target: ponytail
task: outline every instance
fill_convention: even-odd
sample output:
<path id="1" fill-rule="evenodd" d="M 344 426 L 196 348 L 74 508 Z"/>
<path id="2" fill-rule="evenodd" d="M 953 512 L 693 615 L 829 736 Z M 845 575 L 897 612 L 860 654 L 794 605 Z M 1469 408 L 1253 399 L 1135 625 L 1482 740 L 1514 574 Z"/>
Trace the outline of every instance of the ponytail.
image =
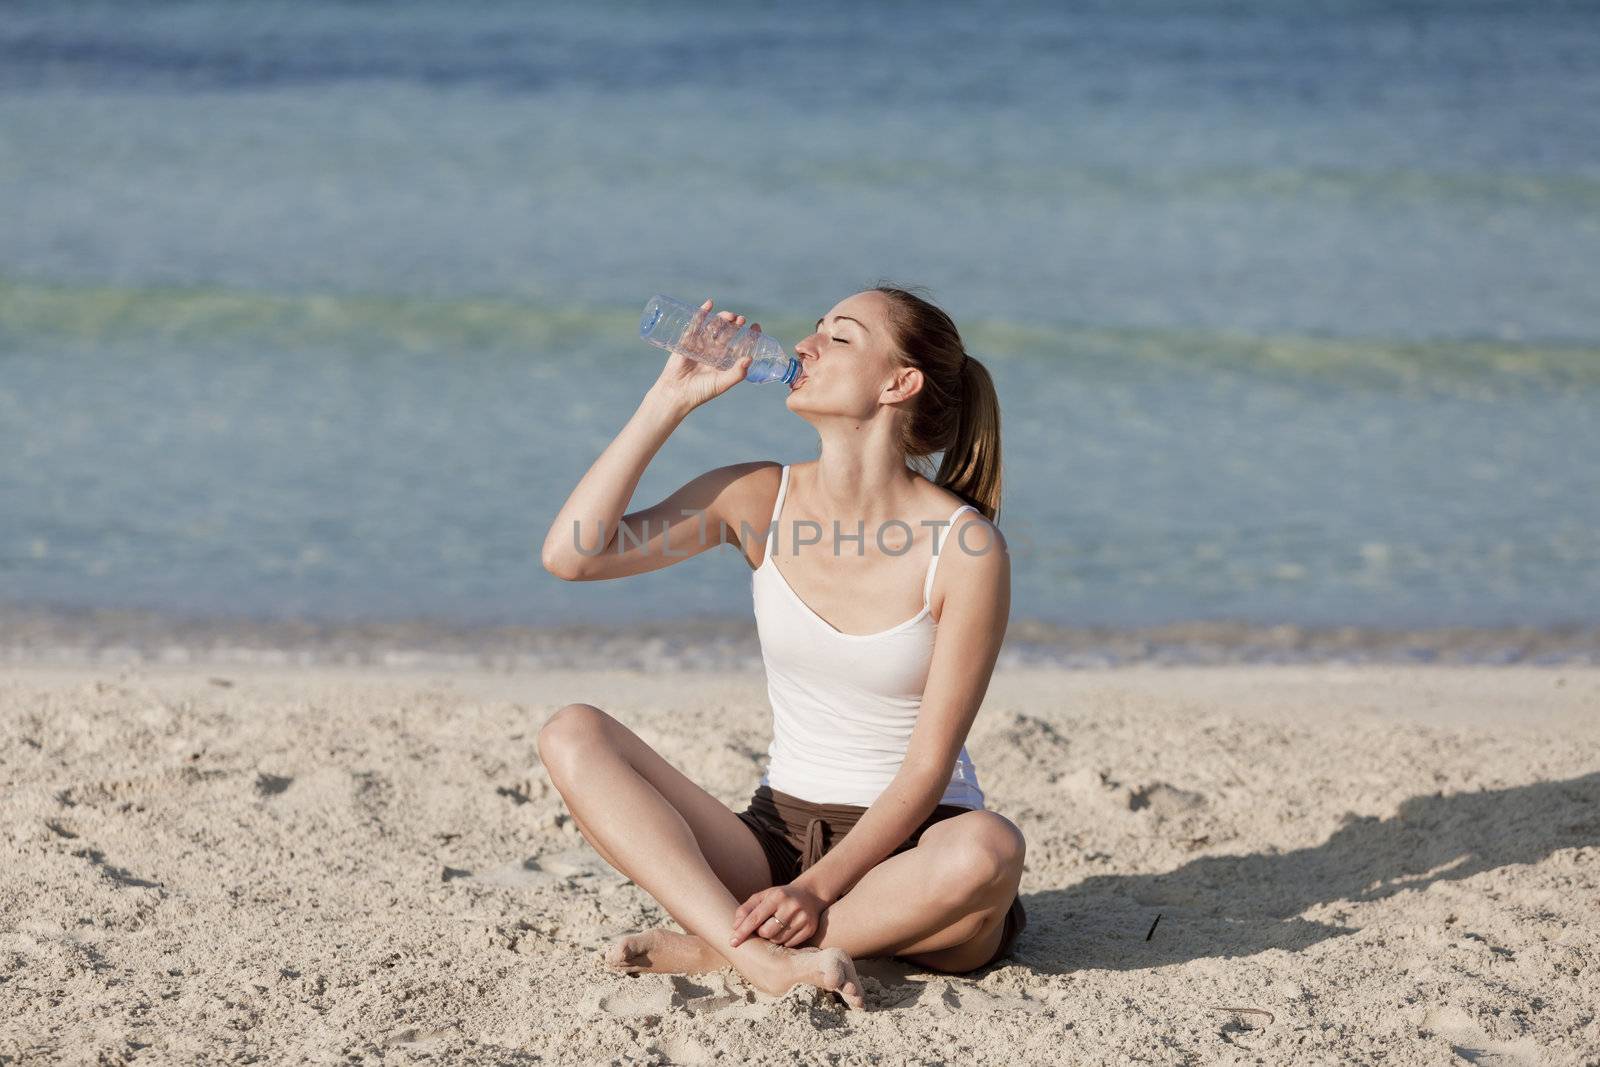
<path id="1" fill-rule="evenodd" d="M 954 437 L 944 451 L 942 461 L 934 481 L 976 507 L 992 522 L 996 520 L 1000 506 L 1002 482 L 1001 449 L 1001 419 L 997 393 L 987 368 L 969 354 L 964 354 L 958 372 L 958 409 Z"/>
<path id="2" fill-rule="evenodd" d="M 968 353 L 954 323 L 943 310 L 904 288 L 880 283 L 872 288 L 888 297 L 901 361 L 922 371 L 925 384 L 901 430 L 901 446 L 914 468 L 976 508 L 993 523 L 1000 510 L 1002 482 L 1001 419 L 997 392 L 987 367 Z M 937 473 L 930 475 L 925 457 L 943 452 Z"/>

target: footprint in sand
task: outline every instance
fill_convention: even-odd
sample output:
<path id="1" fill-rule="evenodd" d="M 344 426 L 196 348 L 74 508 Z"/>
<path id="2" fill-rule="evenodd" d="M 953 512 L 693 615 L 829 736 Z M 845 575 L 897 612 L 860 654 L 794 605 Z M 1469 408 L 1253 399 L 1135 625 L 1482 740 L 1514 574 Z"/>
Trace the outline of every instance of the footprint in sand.
<path id="1" fill-rule="evenodd" d="M 628 988 L 599 996 L 594 1005 L 599 1011 L 628 1017 L 649 1016 L 662 1017 L 675 1012 L 716 1017 L 720 1020 L 743 1018 L 762 1018 L 769 1014 L 766 1004 L 782 998 L 766 998 L 720 974 L 689 977 L 680 975 L 638 976 L 666 978 L 665 982 L 649 982 L 630 979 Z"/>
<path id="2" fill-rule="evenodd" d="M 533 889 L 550 885 L 563 881 L 562 877 L 544 869 L 536 857 L 504 864 L 470 875 L 471 879 L 478 883 L 513 889 Z"/>
<path id="3" fill-rule="evenodd" d="M 1465 1010 L 1449 1005 L 1429 1010 L 1420 1027 L 1423 1032 L 1441 1038 L 1449 1044 L 1453 1053 L 1462 1060 L 1483 1067 L 1521 1067 L 1545 1062 L 1545 1057 L 1538 1045 L 1527 1037 L 1510 1042 L 1495 1041 Z"/>
<path id="4" fill-rule="evenodd" d="M 508 888 L 521 889 L 537 888 L 615 873 L 601 858 L 585 848 L 576 848 L 540 855 L 492 867 L 471 876 L 476 882 Z"/>
<path id="5" fill-rule="evenodd" d="M 693 978 L 679 975 L 668 976 L 673 992 L 674 1005 L 692 1014 L 729 1015 L 754 1004 L 754 997 L 748 990 L 734 988 L 725 976 L 715 974 Z"/>
<path id="6" fill-rule="evenodd" d="M 674 991 L 667 985 L 653 983 L 632 982 L 622 991 L 601 995 L 594 1006 L 600 1011 L 611 1015 L 629 1017 L 650 1016 L 661 1017 L 667 1015 L 674 1006 Z"/>
<path id="7" fill-rule="evenodd" d="M 686 1037 L 664 1039 L 659 1046 L 653 1045 L 646 1052 L 655 1055 L 663 1055 L 671 1064 L 695 1065 L 713 1063 L 717 1057 L 717 1053 L 692 1038 Z"/>
<path id="8" fill-rule="evenodd" d="M 541 854 L 536 858 L 541 868 L 555 875 L 568 878 L 598 876 L 612 871 L 609 865 L 588 847 L 577 847 L 555 852 Z"/>

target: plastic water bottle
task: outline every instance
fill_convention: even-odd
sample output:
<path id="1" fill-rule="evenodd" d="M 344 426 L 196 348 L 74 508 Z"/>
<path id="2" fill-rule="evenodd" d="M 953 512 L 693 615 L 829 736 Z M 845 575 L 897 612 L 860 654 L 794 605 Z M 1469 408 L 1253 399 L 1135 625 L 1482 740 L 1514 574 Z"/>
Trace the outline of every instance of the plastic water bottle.
<path id="1" fill-rule="evenodd" d="M 640 334 L 642 339 L 660 348 L 675 352 L 723 371 L 747 355 L 753 357 L 743 380 L 754 383 L 791 382 L 800 372 L 800 362 L 785 352 L 780 343 L 770 336 L 753 332 L 748 324 L 720 344 L 712 344 L 704 336 L 698 345 L 684 345 L 700 307 L 659 294 L 649 300 L 641 317 Z M 717 317 L 707 312 L 702 322 L 702 329 Z"/>

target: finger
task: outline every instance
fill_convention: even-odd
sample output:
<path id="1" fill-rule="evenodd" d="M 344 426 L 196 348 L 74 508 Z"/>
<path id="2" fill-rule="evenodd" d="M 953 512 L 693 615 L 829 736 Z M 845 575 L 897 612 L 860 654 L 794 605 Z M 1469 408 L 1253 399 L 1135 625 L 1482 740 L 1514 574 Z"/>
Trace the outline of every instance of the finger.
<path id="1" fill-rule="evenodd" d="M 765 895 L 766 890 L 760 890 L 753 894 L 740 904 L 736 910 L 734 917 L 734 921 L 736 925 L 744 918 L 757 903 L 760 898 Z"/>
<path id="2" fill-rule="evenodd" d="M 776 914 L 776 904 L 766 909 L 767 913 L 764 917 L 757 920 L 749 932 L 753 936 L 758 936 L 771 940 L 776 940 L 784 936 L 784 927 L 776 926 L 776 921 L 781 921 Z"/>
<path id="3" fill-rule="evenodd" d="M 757 929 L 771 929 L 771 941 L 780 941 L 789 935 L 805 916 L 800 913 L 793 915 L 781 915 L 783 905 L 779 904 L 779 908 L 773 911 Z"/>
<path id="4" fill-rule="evenodd" d="M 807 939 L 810 935 L 807 922 L 803 913 L 797 913 L 786 922 L 782 930 L 777 932 L 774 940 L 785 947 L 793 947 Z"/>
<path id="5" fill-rule="evenodd" d="M 765 916 L 758 916 L 752 915 L 736 926 L 730 939 L 730 945 L 736 947 L 753 935 L 759 928 L 760 923 L 765 921 Z"/>
<path id="6" fill-rule="evenodd" d="M 771 916 L 773 909 L 771 905 L 764 903 L 757 905 L 735 928 L 729 945 L 735 946 L 739 944 L 755 931 Z"/>

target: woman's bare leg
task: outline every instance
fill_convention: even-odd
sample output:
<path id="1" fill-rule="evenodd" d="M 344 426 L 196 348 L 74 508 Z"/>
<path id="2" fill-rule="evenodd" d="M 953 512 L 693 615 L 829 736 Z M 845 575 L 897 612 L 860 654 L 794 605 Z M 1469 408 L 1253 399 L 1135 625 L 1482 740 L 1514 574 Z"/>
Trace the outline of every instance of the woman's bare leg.
<path id="1" fill-rule="evenodd" d="M 801 947 L 840 947 L 854 959 L 894 954 L 929 968 L 960 973 L 982 964 L 992 956 L 1003 934 L 1004 920 L 1019 883 L 1026 845 L 1007 819 L 987 813 L 944 821 L 925 832 L 917 847 L 883 862 L 824 913 L 822 928 Z M 611 965 L 623 970 L 692 973 L 718 969 L 726 964 L 697 936 L 660 928 L 631 936 L 613 950 Z"/>
<path id="2" fill-rule="evenodd" d="M 731 964 L 696 935 L 661 927 L 636 933 L 624 934 L 610 943 L 603 955 L 604 962 L 612 968 L 627 973 L 642 972 L 655 973 L 700 974 L 727 968 Z M 585 838 L 614 869 L 621 869 L 618 862 L 604 847 L 579 818 L 572 814 L 573 820 Z"/>
<path id="3" fill-rule="evenodd" d="M 571 705 L 558 711 L 539 732 L 539 752 L 553 782 L 592 841 L 604 849 L 615 866 L 660 903 L 686 930 L 700 937 L 759 990 L 770 995 L 780 995 L 796 984 L 807 983 L 838 992 L 851 1007 L 864 1008 L 864 995 L 851 958 L 838 949 L 803 954 L 756 937 L 730 947 L 736 909 L 741 902 L 714 873 L 687 820 L 634 765 L 610 732 L 609 716 L 588 705 Z"/>
<path id="4" fill-rule="evenodd" d="M 1019 829 L 995 812 L 979 811 L 940 821 L 925 830 L 916 847 L 886 859 L 860 879 L 845 896 L 823 913 L 821 928 L 805 944 L 812 946 L 842 948 L 855 959 L 892 954 L 935 969 L 960 972 L 982 965 L 998 947 L 1006 915 L 1019 886 L 1025 855 L 1025 842 Z"/>

